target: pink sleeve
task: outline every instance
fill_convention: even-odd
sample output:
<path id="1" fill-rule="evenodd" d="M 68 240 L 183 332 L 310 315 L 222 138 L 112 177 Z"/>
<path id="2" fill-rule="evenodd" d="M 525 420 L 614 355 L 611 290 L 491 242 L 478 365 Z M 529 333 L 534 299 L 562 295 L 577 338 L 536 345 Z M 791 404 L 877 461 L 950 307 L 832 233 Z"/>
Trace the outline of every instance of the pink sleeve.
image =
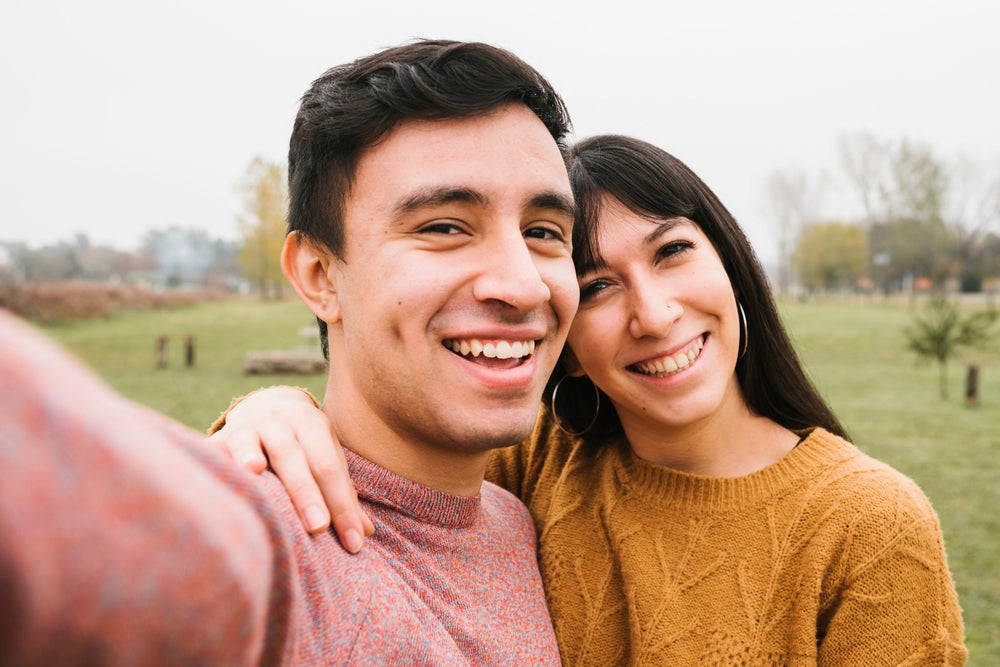
<path id="1" fill-rule="evenodd" d="M 266 503 L 249 478 L 201 449 L 198 434 L 119 397 L 68 354 L 23 323 L 0 310 L 0 664 L 257 664 L 279 659 L 288 630 L 290 597 L 287 539 L 263 509 Z"/>

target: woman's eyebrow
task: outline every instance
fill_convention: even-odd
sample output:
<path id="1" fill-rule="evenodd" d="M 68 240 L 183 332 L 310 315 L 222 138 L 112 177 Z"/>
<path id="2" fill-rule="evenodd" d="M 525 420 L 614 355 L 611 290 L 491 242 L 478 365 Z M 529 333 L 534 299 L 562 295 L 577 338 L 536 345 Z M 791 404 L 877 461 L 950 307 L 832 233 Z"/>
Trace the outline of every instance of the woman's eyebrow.
<path id="1" fill-rule="evenodd" d="M 672 219 L 659 222 L 654 230 L 644 238 L 644 244 L 650 244 L 654 243 L 663 235 L 680 225 L 689 225 L 694 224 L 683 218 L 672 218 Z"/>

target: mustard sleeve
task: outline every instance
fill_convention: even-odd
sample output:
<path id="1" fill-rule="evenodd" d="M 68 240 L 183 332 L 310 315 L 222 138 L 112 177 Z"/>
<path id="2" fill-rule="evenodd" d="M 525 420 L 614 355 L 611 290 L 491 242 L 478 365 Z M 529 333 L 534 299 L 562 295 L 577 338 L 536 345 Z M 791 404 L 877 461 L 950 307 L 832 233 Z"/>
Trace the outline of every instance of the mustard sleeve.
<path id="1" fill-rule="evenodd" d="M 226 419 L 230 412 L 240 403 L 251 396 L 267 389 L 278 387 L 290 388 L 299 390 L 305 394 L 312 402 L 315 407 L 319 410 L 320 406 L 318 401 L 308 389 L 302 387 L 281 385 L 272 385 L 270 386 L 261 388 L 239 397 L 234 398 L 229 405 L 216 419 L 209 427 L 207 431 L 207 435 L 211 435 L 222 429 L 226 424 Z"/>

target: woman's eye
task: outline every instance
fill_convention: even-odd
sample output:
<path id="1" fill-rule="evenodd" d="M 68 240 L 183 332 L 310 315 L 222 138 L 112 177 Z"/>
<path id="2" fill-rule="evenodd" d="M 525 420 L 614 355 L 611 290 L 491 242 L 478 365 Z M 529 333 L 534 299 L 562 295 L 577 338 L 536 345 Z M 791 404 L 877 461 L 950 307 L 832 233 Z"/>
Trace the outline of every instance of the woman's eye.
<path id="1" fill-rule="evenodd" d="M 595 280 L 580 286 L 580 296 L 582 300 L 594 297 L 600 292 L 609 286 L 608 282 L 603 280 Z"/>
<path id="2" fill-rule="evenodd" d="M 687 241 L 673 241 L 663 245 L 657 253 L 657 259 L 666 259 L 680 254 L 694 248 L 694 243 Z"/>

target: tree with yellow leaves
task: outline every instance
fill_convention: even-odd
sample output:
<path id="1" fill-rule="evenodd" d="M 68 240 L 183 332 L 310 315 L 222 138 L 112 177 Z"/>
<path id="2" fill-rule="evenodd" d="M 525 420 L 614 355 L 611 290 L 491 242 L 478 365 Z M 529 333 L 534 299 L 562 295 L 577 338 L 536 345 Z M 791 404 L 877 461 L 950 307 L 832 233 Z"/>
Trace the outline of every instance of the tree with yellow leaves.
<path id="1" fill-rule="evenodd" d="M 280 256 L 286 234 L 287 202 L 286 170 L 283 166 L 258 156 L 250 162 L 239 186 L 243 201 L 244 211 L 237 220 L 243 243 L 239 253 L 239 260 L 244 278 L 257 287 L 263 297 L 281 298 L 286 281 L 280 266 Z"/>

